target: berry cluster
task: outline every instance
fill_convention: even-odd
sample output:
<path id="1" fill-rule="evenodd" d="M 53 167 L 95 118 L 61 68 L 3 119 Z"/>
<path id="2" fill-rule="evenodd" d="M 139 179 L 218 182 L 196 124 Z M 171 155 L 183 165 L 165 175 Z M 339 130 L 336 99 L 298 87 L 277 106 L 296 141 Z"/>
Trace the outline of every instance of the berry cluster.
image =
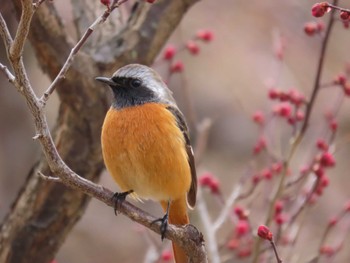
<path id="1" fill-rule="evenodd" d="M 196 33 L 194 37 L 193 37 L 184 44 L 178 47 L 174 46 L 176 45 L 169 44 L 164 50 L 161 57 L 163 61 L 169 63 L 169 72 L 170 74 L 183 72 L 182 71 L 184 70 L 184 65 L 182 61 L 180 60 L 174 60 L 175 56 L 180 52 L 184 50 L 187 50 L 191 55 L 195 56 L 199 54 L 200 52 L 200 46 L 198 42 L 208 43 L 212 41 L 214 39 L 214 35 L 212 31 L 206 29 L 204 30 L 200 30 Z"/>

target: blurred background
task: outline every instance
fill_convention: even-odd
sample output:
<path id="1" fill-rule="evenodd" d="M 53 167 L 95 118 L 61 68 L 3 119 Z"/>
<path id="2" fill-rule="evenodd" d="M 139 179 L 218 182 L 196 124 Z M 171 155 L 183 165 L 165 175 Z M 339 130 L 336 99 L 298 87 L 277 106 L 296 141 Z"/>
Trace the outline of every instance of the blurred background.
<path id="1" fill-rule="evenodd" d="M 208 171 L 218 177 L 224 197 L 228 196 L 240 177 L 244 174 L 252 157 L 252 150 L 259 135 L 259 130 L 250 117 L 257 110 L 271 112 L 273 103 L 268 99 L 267 92 L 271 85 L 283 90 L 295 88 L 309 97 L 314 83 L 322 36 L 307 37 L 303 29 L 306 22 L 317 20 L 311 16 L 311 6 L 317 1 L 277 0 L 225 0 L 217 1 L 201 0 L 190 10 L 168 42 L 178 46 L 183 45 L 201 29 L 211 29 L 215 38 L 209 43 L 200 43 L 200 53 L 194 56 L 184 50 L 176 57 L 184 62 L 184 72 L 173 76 L 169 83 L 180 108 L 188 118 L 192 111 L 198 123 L 205 118 L 210 118 L 213 122 L 208 141 L 208 145 L 198 168 L 198 176 Z M 122 215 L 115 217 L 111 208 L 95 200 L 91 200 L 85 214 L 75 227 L 61 248 L 56 258 L 59 263 L 128 262 L 142 262 L 150 243 L 165 247 L 170 246 L 168 242 L 160 243 L 159 237 L 135 224 Z M 40 156 L 39 144 L 32 140 L 34 133 L 33 122 L 23 99 L 0 73 L 0 221 L 7 214 L 32 165 Z M 350 131 L 349 110 L 350 100 L 344 99 L 339 114 L 339 132 L 337 136 L 338 146 L 335 156 L 338 164 L 329 172 L 330 184 L 320 200 L 312 209 L 305 220 L 302 236 L 303 241 L 297 247 L 299 253 L 306 256 L 304 262 L 317 247 L 319 238 L 325 227 L 329 218 L 342 208 L 349 196 L 350 148 L 348 142 Z M 342 94 L 341 89 L 327 88 L 320 92 L 305 139 L 292 164 L 292 172 L 296 173 L 312 153 L 314 142 L 322 134 L 325 123 L 323 114 L 336 106 Z M 345 65 L 350 62 L 349 52 L 350 31 L 337 22 L 329 44 L 322 81 L 327 84 L 339 73 L 345 71 Z M 33 51 L 28 43 L 24 60 L 33 86 L 38 94 L 42 93 L 50 83 L 46 75 L 39 69 Z M 276 151 L 283 157 L 291 135 L 289 126 L 281 121 L 269 132 L 269 136 L 279 142 Z M 67 27 L 71 26 L 70 1 L 62 0 L 53 2 L 58 7 Z M 55 123 L 58 105 L 57 97 L 53 95 L 46 108 L 47 114 L 51 127 Z M 213 218 L 217 215 L 219 207 L 210 194 L 204 190 L 204 195 Z M 155 215 L 162 215 L 160 207 L 152 202 L 136 204 Z M 119 190 L 105 171 L 101 177 L 100 183 L 115 191 Z M 334 262 L 350 262 L 349 249 L 343 249 Z M 254 227 L 264 222 L 264 211 L 259 211 L 252 221 Z M 199 216 L 194 209 L 191 214 L 193 224 L 201 228 Z M 1 43 L 0 62 L 6 62 L 5 51 Z M 276 54 L 283 45 L 283 60 L 278 59 Z M 163 63 L 155 63 L 156 69 L 164 73 Z M 225 242 L 226 237 L 223 233 L 217 237 L 219 242 Z M 348 1 L 340 1 L 341 6 L 350 8 Z M 343 248 L 349 248 L 350 242 L 348 238 Z M 9 8 L 6 17 L 14 17 Z M 318 20 L 327 21 L 328 15 Z"/>

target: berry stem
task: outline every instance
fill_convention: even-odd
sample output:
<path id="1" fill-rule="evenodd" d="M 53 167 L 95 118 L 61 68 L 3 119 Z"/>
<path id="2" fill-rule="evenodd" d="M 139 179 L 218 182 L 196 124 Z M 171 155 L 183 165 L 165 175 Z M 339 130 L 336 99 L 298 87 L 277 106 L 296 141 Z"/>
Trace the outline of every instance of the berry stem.
<path id="1" fill-rule="evenodd" d="M 270 242 L 272 247 L 274 251 L 277 262 L 278 263 L 282 263 L 282 261 L 278 254 L 276 246 L 274 241 L 272 239 Z"/>

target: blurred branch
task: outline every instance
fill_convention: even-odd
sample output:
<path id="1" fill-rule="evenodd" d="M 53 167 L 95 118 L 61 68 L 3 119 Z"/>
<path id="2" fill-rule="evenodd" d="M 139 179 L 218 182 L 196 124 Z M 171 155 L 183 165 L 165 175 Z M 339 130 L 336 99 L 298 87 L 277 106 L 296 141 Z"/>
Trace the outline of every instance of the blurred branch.
<path id="1" fill-rule="evenodd" d="M 312 92 L 310 99 L 306 107 L 305 119 L 301 127 L 299 132 L 296 137 L 293 141 L 290 148 L 287 158 L 283 165 L 282 175 L 277 189 L 270 202 L 267 217 L 265 221 L 265 225 L 269 226 L 272 220 L 274 212 L 274 206 L 276 202 L 280 197 L 284 190 L 285 186 L 285 180 L 287 176 L 287 172 L 289 168 L 290 162 L 292 159 L 296 150 L 299 146 L 303 138 L 308 127 L 310 118 L 314 105 L 320 86 L 322 71 L 324 64 L 324 60 L 328 43 L 329 41 L 335 18 L 335 13 L 333 9 L 326 28 L 326 32 L 321 44 L 321 49 L 318 61 L 316 75 Z M 257 263 L 259 258 L 261 241 L 260 239 L 257 239 L 255 243 L 253 255 L 253 263 Z M 332 4 L 337 5 L 338 0 L 334 0 Z"/>

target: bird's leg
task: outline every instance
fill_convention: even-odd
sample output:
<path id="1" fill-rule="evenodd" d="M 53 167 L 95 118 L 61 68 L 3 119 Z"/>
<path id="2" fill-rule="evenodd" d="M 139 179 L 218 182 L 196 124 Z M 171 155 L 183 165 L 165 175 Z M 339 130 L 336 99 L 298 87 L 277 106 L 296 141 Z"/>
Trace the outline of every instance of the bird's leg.
<path id="1" fill-rule="evenodd" d="M 114 203 L 114 209 L 115 215 L 117 215 L 117 211 L 120 207 L 120 205 L 124 200 L 125 202 L 125 200 L 127 196 L 128 195 L 134 192 L 132 191 L 134 190 L 128 190 L 130 191 L 122 192 L 118 192 L 114 193 L 113 197 L 112 198 L 112 199 Z"/>
<path id="2" fill-rule="evenodd" d="M 170 208 L 170 201 L 169 199 L 167 207 L 166 212 L 162 218 L 157 219 L 153 221 L 152 221 L 151 225 L 157 222 L 161 222 L 160 228 L 161 238 L 162 242 L 165 237 L 166 232 L 168 227 L 169 208 Z"/>

